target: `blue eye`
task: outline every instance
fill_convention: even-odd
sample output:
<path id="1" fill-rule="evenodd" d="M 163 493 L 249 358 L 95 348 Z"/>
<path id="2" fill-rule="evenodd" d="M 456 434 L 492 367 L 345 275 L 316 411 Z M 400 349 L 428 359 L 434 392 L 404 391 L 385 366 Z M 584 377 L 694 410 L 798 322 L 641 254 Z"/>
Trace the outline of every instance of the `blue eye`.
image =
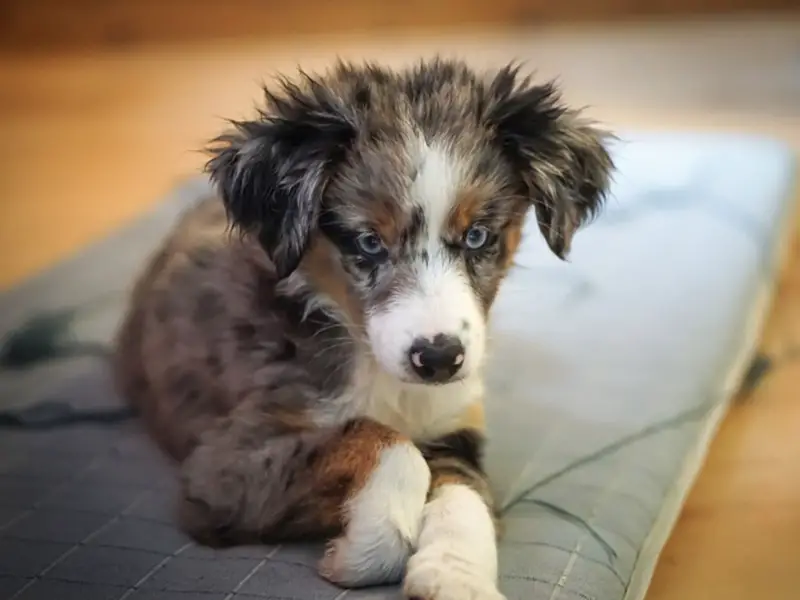
<path id="1" fill-rule="evenodd" d="M 356 242 L 358 247 L 361 252 L 367 255 L 374 256 L 381 254 L 385 249 L 382 241 L 379 236 L 373 233 L 364 233 L 357 238 Z"/>
<path id="2" fill-rule="evenodd" d="M 467 230 L 464 236 L 464 243 L 466 247 L 472 250 L 477 250 L 485 246 L 489 239 L 489 230 L 485 227 L 476 225 Z"/>

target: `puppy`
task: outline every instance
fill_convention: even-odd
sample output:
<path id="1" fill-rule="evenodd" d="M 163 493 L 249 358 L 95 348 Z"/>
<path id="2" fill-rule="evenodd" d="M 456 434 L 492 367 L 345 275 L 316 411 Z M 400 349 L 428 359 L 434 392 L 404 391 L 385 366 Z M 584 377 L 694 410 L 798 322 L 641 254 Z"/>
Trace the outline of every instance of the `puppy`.
<path id="1" fill-rule="evenodd" d="M 116 372 L 120 393 L 138 409 L 158 445 L 179 463 L 181 475 L 180 523 L 200 543 L 219 545 L 328 536 L 331 541 L 319 568 L 324 577 L 347 588 L 404 580 L 405 596 L 430 600 L 498 600 L 496 534 L 492 497 L 480 462 L 484 437 L 482 376 L 490 308 L 520 243 L 522 224 L 531 206 L 551 251 L 564 259 L 574 233 L 603 203 L 612 167 L 604 134 L 563 104 L 553 84 L 536 85 L 514 66 L 479 74 L 461 62 L 432 59 L 398 72 L 372 64 L 338 64 L 324 75 L 279 81 L 254 119 L 238 122 L 211 144 L 207 169 L 217 191 L 185 214 L 138 280 L 117 341 Z"/>

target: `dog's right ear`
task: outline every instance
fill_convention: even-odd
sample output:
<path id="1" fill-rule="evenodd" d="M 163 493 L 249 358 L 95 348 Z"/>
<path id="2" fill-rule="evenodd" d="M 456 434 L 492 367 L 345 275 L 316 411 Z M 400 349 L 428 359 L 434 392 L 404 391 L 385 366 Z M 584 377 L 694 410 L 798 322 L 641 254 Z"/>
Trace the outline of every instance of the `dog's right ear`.
<path id="1" fill-rule="evenodd" d="M 305 75 L 301 86 L 283 80 L 279 91 L 275 93 L 265 90 L 267 104 L 255 120 L 233 122 L 233 130 L 216 138 L 208 149 L 211 157 L 205 167 L 221 196 L 233 226 L 241 231 L 254 233 L 274 265 L 279 278 L 286 277 L 298 267 L 318 220 L 323 194 L 333 168 L 343 157 L 357 130 L 355 118 L 337 98 L 319 82 Z"/>

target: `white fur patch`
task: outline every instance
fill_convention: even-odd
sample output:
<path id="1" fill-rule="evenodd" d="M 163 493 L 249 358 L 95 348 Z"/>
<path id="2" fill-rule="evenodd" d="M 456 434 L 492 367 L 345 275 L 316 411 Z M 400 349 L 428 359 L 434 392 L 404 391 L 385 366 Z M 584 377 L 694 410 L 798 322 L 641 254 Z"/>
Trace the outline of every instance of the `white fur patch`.
<path id="1" fill-rule="evenodd" d="M 412 202 L 421 207 L 425 215 L 431 238 L 437 237 L 453 205 L 460 187 L 463 183 L 465 174 L 464 169 L 454 153 L 449 148 L 439 145 L 430 146 L 423 140 L 418 140 L 417 159 L 418 169 L 413 183 L 410 190 L 410 195 Z"/>
<path id="2" fill-rule="evenodd" d="M 412 443 L 402 443 L 383 450 L 378 465 L 363 488 L 349 501 L 346 508 L 348 525 L 343 536 L 332 542 L 320 566 L 320 573 L 326 578 L 340 585 L 351 587 L 399 582 L 402 577 L 409 555 L 416 546 L 423 511 L 430 483 L 430 471 L 420 452 Z"/>
<path id="3" fill-rule="evenodd" d="M 475 370 L 468 378 L 448 384 L 435 386 L 403 382 L 380 365 L 367 349 L 361 349 L 358 354 L 350 385 L 340 394 L 320 403 L 320 407 L 314 414 L 315 423 L 320 427 L 330 427 L 353 418 L 368 417 L 416 441 L 429 440 L 453 431 L 463 420 L 464 411 L 471 405 L 481 401 L 484 396 L 482 372 Z"/>
<path id="4" fill-rule="evenodd" d="M 376 393 L 367 399 L 366 414 L 377 421 L 418 441 L 435 438 L 450 432 L 461 422 L 464 411 L 483 396 L 482 380 L 476 377 L 443 386 L 431 386 L 407 384 L 391 380 L 389 376 L 377 377 L 375 388 Z"/>
<path id="5" fill-rule="evenodd" d="M 404 587 L 406 597 L 417 597 L 429 600 L 502 600 L 503 596 L 497 588 L 497 550 L 494 524 L 488 508 L 478 493 L 466 486 L 454 484 L 441 487 L 426 506 L 417 551 L 409 561 Z"/>
<path id="6" fill-rule="evenodd" d="M 411 201 L 423 210 L 427 235 L 420 241 L 419 256 L 414 265 L 414 285 L 379 312 L 367 316 L 367 330 L 375 355 L 384 368 L 400 379 L 412 379 L 409 371 L 410 359 L 408 353 L 412 344 L 419 338 L 431 340 L 439 334 L 459 338 L 465 349 L 459 376 L 466 376 L 481 365 L 484 357 L 485 326 L 483 313 L 462 265 L 452 260 L 443 238 L 448 215 L 453 207 L 464 178 L 464 170 L 455 154 L 448 147 L 430 146 L 420 140 L 414 150 L 418 155 L 418 172 L 409 192 Z"/>

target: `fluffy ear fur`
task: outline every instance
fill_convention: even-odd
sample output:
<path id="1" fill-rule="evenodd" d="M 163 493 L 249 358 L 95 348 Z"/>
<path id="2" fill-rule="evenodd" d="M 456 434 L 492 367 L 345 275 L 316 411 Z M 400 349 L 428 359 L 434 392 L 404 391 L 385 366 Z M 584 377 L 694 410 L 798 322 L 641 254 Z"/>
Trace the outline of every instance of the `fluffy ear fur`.
<path id="1" fill-rule="evenodd" d="M 582 120 L 577 112 L 565 107 L 554 84 L 532 85 L 529 78 L 518 79 L 518 68 L 510 66 L 497 73 L 490 85 L 489 121 L 496 130 L 502 147 L 519 172 L 529 197 L 534 206 L 540 228 L 551 250 L 562 260 L 568 254 L 573 235 L 577 229 L 600 209 L 607 192 L 614 164 L 605 145 L 613 136 Z"/>
<path id="2" fill-rule="evenodd" d="M 241 231 L 254 233 L 272 261 L 279 277 L 284 278 L 297 268 L 317 224 L 323 193 L 331 171 L 357 133 L 354 119 L 329 91 L 310 77 L 304 76 L 300 86 L 283 80 L 277 93 L 265 90 L 266 104 L 255 120 L 233 122 L 233 130 L 213 140 L 209 150 L 211 157 L 205 168 L 219 191 L 233 225 Z"/>

